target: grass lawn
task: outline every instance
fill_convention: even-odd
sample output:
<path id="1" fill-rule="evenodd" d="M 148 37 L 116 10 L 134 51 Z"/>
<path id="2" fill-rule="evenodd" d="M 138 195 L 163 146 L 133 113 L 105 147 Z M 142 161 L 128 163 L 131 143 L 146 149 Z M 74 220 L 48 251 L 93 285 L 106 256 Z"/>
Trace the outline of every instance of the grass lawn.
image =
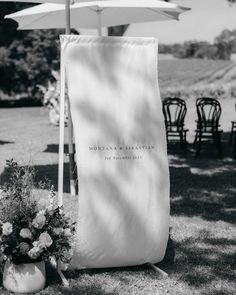
<path id="1" fill-rule="evenodd" d="M 224 100 L 222 104 L 223 111 L 222 120 L 222 126 L 225 131 L 223 147 L 224 155 L 223 161 L 218 159 L 214 148 L 210 145 L 204 150 L 199 158 L 195 159 L 191 144 L 187 156 L 183 155 L 177 144 L 171 145 L 169 149 L 169 157 L 171 192 L 171 240 L 169 244 L 167 259 L 159 266 L 170 275 L 166 278 L 158 277 L 154 271 L 147 267 L 133 267 L 122 269 L 89 270 L 66 273 L 71 288 L 67 289 L 62 286 L 58 277 L 52 270 L 48 269 L 48 281 L 46 289 L 37 294 L 43 295 L 106 294 L 134 294 L 172 294 L 176 295 L 203 294 L 236 294 L 236 280 L 236 230 L 235 226 L 236 212 L 235 208 L 236 186 L 236 161 L 232 161 L 232 154 L 227 142 L 230 125 L 230 121 L 234 116 L 233 102 Z M 14 158 L 22 165 L 30 164 L 38 170 L 38 180 L 47 176 L 57 188 L 58 136 L 58 128 L 48 125 L 47 111 L 42 108 L 13 108 L 11 109 L 0 109 L 0 181 L 4 180 L 4 165 L 6 159 Z M 77 200 L 68 194 L 68 174 L 66 174 L 65 201 L 66 212 L 74 216 Z M 189 141 L 193 140 L 194 120 L 194 102 L 189 101 L 188 106 L 188 116 L 185 121 L 190 130 Z M 0 294 L 5 295 L 10 294 L 0 286 Z M 66 157 L 66 170 L 68 173 L 68 161 Z"/>

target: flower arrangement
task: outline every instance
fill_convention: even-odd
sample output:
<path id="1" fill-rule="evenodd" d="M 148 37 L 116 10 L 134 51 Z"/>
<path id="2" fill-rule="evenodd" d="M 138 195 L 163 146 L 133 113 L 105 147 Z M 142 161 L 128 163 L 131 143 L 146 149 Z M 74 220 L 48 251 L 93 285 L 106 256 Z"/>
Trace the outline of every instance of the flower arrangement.
<path id="1" fill-rule="evenodd" d="M 53 125 L 59 126 L 60 110 L 60 77 L 59 72 L 56 71 L 52 71 L 52 73 L 53 81 L 49 81 L 48 83 L 48 87 L 47 88 L 43 86 L 39 85 L 38 86 L 43 93 L 44 97 L 43 98 L 43 105 L 47 107 L 49 110 L 49 122 Z M 68 119 L 68 110 L 67 101 L 66 101 L 65 105 L 64 118 L 65 125 L 67 125 Z M 67 96 L 66 95 L 66 100 L 67 100 Z"/>
<path id="2" fill-rule="evenodd" d="M 7 164 L 8 181 L 1 187 L 0 200 L 0 256 L 2 260 L 9 260 L 15 264 L 29 263 L 43 261 L 53 257 L 57 260 L 67 263 L 70 258 L 71 246 L 71 240 L 74 230 L 75 223 L 71 223 L 69 219 L 63 214 L 62 209 L 56 205 L 55 192 L 52 186 L 47 199 L 43 198 L 38 201 L 34 182 L 35 172 L 31 167 L 21 167 L 11 159 Z M 38 184 L 40 188 L 44 188 L 48 184 L 42 182 Z"/>

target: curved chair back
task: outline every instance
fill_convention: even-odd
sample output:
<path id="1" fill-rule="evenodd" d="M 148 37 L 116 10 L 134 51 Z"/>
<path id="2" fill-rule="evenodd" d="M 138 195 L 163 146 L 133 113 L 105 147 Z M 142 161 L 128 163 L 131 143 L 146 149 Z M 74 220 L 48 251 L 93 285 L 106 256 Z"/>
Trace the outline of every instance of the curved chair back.
<path id="1" fill-rule="evenodd" d="M 165 119 L 166 128 L 170 128 L 175 127 L 178 129 L 180 129 L 184 127 L 184 120 L 186 115 L 187 109 L 185 101 L 183 99 L 175 97 L 168 97 L 163 100 L 163 111 Z"/>
<path id="2" fill-rule="evenodd" d="M 208 97 L 201 97 L 196 100 L 197 113 L 198 119 L 198 125 L 200 128 L 207 129 L 218 129 L 219 125 L 219 121 L 221 114 L 221 106 L 218 100 Z"/>

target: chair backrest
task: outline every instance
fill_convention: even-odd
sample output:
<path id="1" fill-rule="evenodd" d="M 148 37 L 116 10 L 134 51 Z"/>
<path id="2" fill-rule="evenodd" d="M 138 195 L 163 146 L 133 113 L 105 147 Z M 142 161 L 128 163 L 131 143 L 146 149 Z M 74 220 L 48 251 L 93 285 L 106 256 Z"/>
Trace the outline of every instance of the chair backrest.
<path id="1" fill-rule="evenodd" d="M 208 97 L 201 97 L 196 99 L 196 104 L 198 119 L 198 124 L 199 124 L 204 128 L 218 128 L 219 124 L 219 120 L 221 115 L 221 106 L 218 100 Z"/>
<path id="2" fill-rule="evenodd" d="M 167 127 L 170 126 L 174 126 L 178 128 L 182 128 L 184 125 L 184 120 L 186 115 L 187 109 L 185 101 L 183 99 L 175 97 L 168 97 L 163 100 L 163 111 L 165 119 L 165 123 Z"/>

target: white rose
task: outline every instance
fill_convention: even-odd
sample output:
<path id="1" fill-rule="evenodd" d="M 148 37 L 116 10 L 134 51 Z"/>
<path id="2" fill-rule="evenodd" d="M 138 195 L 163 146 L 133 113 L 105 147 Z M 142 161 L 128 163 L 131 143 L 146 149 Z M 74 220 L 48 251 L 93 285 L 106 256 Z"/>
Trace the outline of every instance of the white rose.
<path id="1" fill-rule="evenodd" d="M 6 236 L 11 234 L 13 230 L 13 227 L 11 223 L 7 222 L 5 223 L 3 223 L 2 226 L 2 231 L 3 235 L 7 235 Z"/>

